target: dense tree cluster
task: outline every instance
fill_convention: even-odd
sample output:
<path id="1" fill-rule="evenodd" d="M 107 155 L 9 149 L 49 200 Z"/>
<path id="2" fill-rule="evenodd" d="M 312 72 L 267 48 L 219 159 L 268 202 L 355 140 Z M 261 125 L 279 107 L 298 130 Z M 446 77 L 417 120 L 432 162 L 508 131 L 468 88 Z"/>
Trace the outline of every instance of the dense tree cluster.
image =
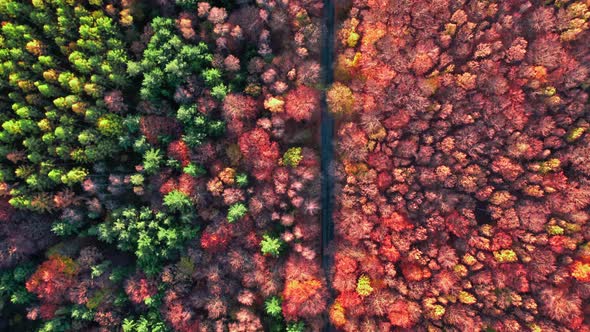
<path id="1" fill-rule="evenodd" d="M 339 47 L 335 72 L 337 82 L 327 92 L 327 101 L 340 122 L 336 139 L 340 158 L 337 174 L 340 186 L 336 225 L 337 243 L 332 279 L 337 296 L 329 311 L 332 323 L 345 331 L 587 331 L 590 300 L 588 255 L 590 190 L 588 172 L 588 93 L 590 57 L 588 23 L 590 12 L 586 1 L 415 1 L 355 0 L 339 9 L 348 15 L 337 32 Z"/>
<path id="2" fill-rule="evenodd" d="M 3 1 L 0 5 L 0 14 L 3 21 L 0 38 L 1 85 L 2 93 L 1 106 L 4 110 L 0 116 L 2 127 L 0 134 L 3 162 L 0 171 L 0 180 L 11 184 L 7 189 L 10 193 L 10 204 L 17 208 L 24 208 L 38 212 L 46 212 L 60 207 L 54 198 L 80 183 L 90 174 L 92 164 L 108 159 L 122 150 L 119 140 L 125 140 L 126 124 L 120 112 L 110 112 L 108 96 L 113 96 L 117 89 L 125 88 L 129 83 L 126 73 L 128 58 L 128 45 L 122 40 L 122 33 L 117 20 L 111 17 L 99 6 L 74 5 L 58 0 L 52 1 Z"/>
<path id="3" fill-rule="evenodd" d="M 0 0 L 0 330 L 53 332 L 66 331 L 182 332 L 245 331 L 319 331 L 328 323 L 343 331 L 590 331 L 590 135 L 590 31 L 590 2 L 581 0 L 527 1 L 439 0 L 338 0 L 336 6 L 335 84 L 323 85 L 331 68 L 320 68 L 324 0 Z M 321 271 L 320 184 L 323 176 L 336 178 L 335 240 L 323 254 L 334 256 L 330 271 Z M 332 173 L 320 175 L 320 145 L 321 107 L 326 104 L 336 121 L 336 158 Z"/>
<path id="4" fill-rule="evenodd" d="M 0 1 L 0 90 L 0 124 L 0 268 L 1 329 L 53 331 L 218 331 L 301 331 L 320 328 L 328 302 L 324 274 L 319 270 L 318 165 L 315 137 L 320 103 L 319 52 L 321 1 L 259 1 L 255 3 L 224 1 L 42 0 L 20 1 Z"/>

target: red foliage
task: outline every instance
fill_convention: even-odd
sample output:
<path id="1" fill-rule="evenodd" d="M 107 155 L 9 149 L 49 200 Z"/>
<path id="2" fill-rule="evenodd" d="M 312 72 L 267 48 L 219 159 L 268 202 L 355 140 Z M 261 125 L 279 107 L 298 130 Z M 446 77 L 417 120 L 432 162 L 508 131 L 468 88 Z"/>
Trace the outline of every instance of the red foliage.
<path id="1" fill-rule="evenodd" d="M 283 300 L 282 307 L 284 317 L 288 320 L 296 320 L 302 318 L 311 318 L 323 312 L 327 307 L 327 295 L 324 283 L 320 277 L 317 265 L 310 265 L 307 261 L 300 258 L 296 258 L 292 254 L 286 264 L 285 271 L 285 285 L 282 294 Z"/>
<path id="2" fill-rule="evenodd" d="M 392 325 L 397 326 L 403 328 L 411 328 L 419 321 L 421 313 L 420 307 L 416 303 L 400 299 L 394 302 L 391 307 L 388 314 L 388 318 Z"/>
<path id="3" fill-rule="evenodd" d="M 189 165 L 191 161 L 190 150 L 186 143 L 182 140 L 177 140 L 172 142 L 168 146 L 168 156 L 181 162 L 181 165 L 184 167 Z"/>
<path id="4" fill-rule="evenodd" d="M 231 238 L 231 231 L 228 225 L 220 225 L 216 227 L 210 224 L 202 233 L 200 242 L 203 249 L 211 253 L 221 252 L 225 250 L 230 242 Z"/>
<path id="5" fill-rule="evenodd" d="M 193 314 L 187 309 L 180 302 L 176 302 L 167 306 L 166 317 L 167 321 L 171 324 L 176 331 L 182 332 L 186 332 L 197 331 L 199 328 L 199 322 L 191 320 Z"/>
<path id="6" fill-rule="evenodd" d="M 427 279 L 431 277 L 431 273 L 429 269 L 418 264 L 409 262 L 404 262 L 401 266 L 402 273 L 404 277 L 408 281 L 420 281 L 424 279 Z"/>
<path id="7" fill-rule="evenodd" d="M 272 171 L 277 165 L 279 156 L 278 144 L 271 141 L 268 132 L 259 128 L 257 128 L 245 133 L 238 139 L 240 150 L 246 161 L 252 168 L 253 176 L 257 179 L 262 181 L 271 179 Z"/>
<path id="8" fill-rule="evenodd" d="M 226 96 L 223 103 L 223 114 L 225 119 L 229 121 L 249 119 L 254 119 L 259 111 L 259 106 L 256 100 L 251 97 L 243 95 L 233 93 Z"/>
<path id="9" fill-rule="evenodd" d="M 382 153 L 370 153 L 368 156 L 367 162 L 370 166 L 378 171 L 384 171 L 388 170 L 392 168 L 392 164 L 391 160 L 388 156 L 381 152 Z"/>
<path id="10" fill-rule="evenodd" d="M 186 173 L 184 173 L 179 177 L 178 182 L 178 190 L 183 193 L 189 196 L 191 196 L 195 195 L 196 191 L 197 180 L 192 176 Z"/>
<path id="11" fill-rule="evenodd" d="M 78 269 L 75 262 L 71 258 L 58 255 L 52 255 L 49 259 L 42 263 L 26 283 L 26 287 L 29 292 L 34 293 L 42 300 L 49 303 L 60 303 L 64 297 L 69 287 L 73 285 Z"/>
<path id="12" fill-rule="evenodd" d="M 160 187 L 159 192 L 163 195 L 165 195 L 176 189 L 178 187 L 178 183 L 176 179 L 172 178 L 168 178 Z"/>
<path id="13" fill-rule="evenodd" d="M 351 257 L 348 256 L 340 253 L 336 253 L 335 258 L 335 271 L 339 272 L 340 273 L 344 273 L 351 274 L 355 272 L 357 268 L 357 261 Z"/>
<path id="14" fill-rule="evenodd" d="M 130 278 L 126 281 L 125 287 L 125 291 L 129 297 L 131 301 L 138 304 L 143 303 L 145 299 L 154 295 L 157 293 L 157 289 L 156 284 L 153 280 L 150 280 L 145 277 L 141 275 L 137 275 Z"/>
<path id="15" fill-rule="evenodd" d="M 179 30 L 184 38 L 189 40 L 195 38 L 196 34 L 196 33 L 192 26 L 193 22 L 195 18 L 194 16 L 186 12 L 182 12 L 184 13 L 181 13 L 176 21 Z"/>
<path id="16" fill-rule="evenodd" d="M 380 247 L 379 250 L 379 254 L 386 260 L 393 263 L 397 262 L 400 258 L 401 256 L 399 252 L 395 246 L 390 243 L 392 241 L 384 241 Z"/>
<path id="17" fill-rule="evenodd" d="M 43 303 L 39 308 L 39 312 L 42 319 L 45 320 L 49 320 L 55 317 L 55 312 L 59 309 L 59 305 L 52 303 Z"/>
<path id="18" fill-rule="evenodd" d="M 285 98 L 285 110 L 288 117 L 297 121 L 310 120 L 313 114 L 319 111 L 319 106 L 320 95 L 319 91 L 304 85 L 300 85 L 295 89 L 290 91 Z"/>
<path id="19" fill-rule="evenodd" d="M 383 191 L 390 187 L 391 186 L 393 182 L 393 177 L 388 173 L 386 172 L 382 172 L 378 174 L 377 181 L 377 185 L 379 189 L 379 190 Z"/>
<path id="20" fill-rule="evenodd" d="M 386 218 L 382 218 L 381 223 L 382 225 L 395 232 L 401 232 L 401 231 L 414 228 L 414 226 L 404 214 L 396 212 L 393 212 L 390 216 Z"/>
<path id="21" fill-rule="evenodd" d="M 124 102 L 124 98 L 122 92 L 118 90 L 114 90 L 109 92 L 105 94 L 104 99 L 104 101 L 108 109 L 112 112 L 119 113 L 127 111 L 128 107 L 126 103 Z"/>
<path id="22" fill-rule="evenodd" d="M 541 291 L 541 300 L 543 304 L 541 310 L 551 318 L 559 322 L 567 324 L 572 322 L 573 320 L 582 315 L 581 306 L 582 302 L 580 298 L 570 293 L 565 289 L 548 288 Z"/>
<path id="23" fill-rule="evenodd" d="M 336 302 L 342 305 L 345 309 L 349 309 L 357 307 L 361 305 L 363 301 L 360 295 L 356 292 L 350 291 L 346 291 L 348 292 L 343 292 L 339 294 L 335 301 Z"/>
<path id="24" fill-rule="evenodd" d="M 468 220 L 463 216 L 459 215 L 460 214 L 455 211 L 449 215 L 445 218 L 446 224 L 449 231 L 459 237 L 466 237 L 470 230 L 470 224 Z"/>
<path id="25" fill-rule="evenodd" d="M 145 135 L 149 143 L 154 145 L 158 145 L 158 137 L 168 135 L 174 138 L 178 137 L 180 132 L 180 126 L 176 120 L 172 118 L 161 116 L 148 115 L 140 118 L 139 127 L 142 134 Z"/>

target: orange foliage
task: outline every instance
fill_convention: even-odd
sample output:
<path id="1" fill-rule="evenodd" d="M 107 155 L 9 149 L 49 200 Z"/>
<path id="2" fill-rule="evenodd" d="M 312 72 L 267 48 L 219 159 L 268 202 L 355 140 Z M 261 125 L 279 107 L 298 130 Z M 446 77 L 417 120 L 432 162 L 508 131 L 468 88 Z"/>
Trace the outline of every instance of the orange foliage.
<path id="1" fill-rule="evenodd" d="M 307 301 L 315 295 L 322 287 L 320 280 L 316 279 L 310 279 L 305 281 L 297 280 L 288 280 L 282 294 L 284 299 L 283 306 L 283 314 L 287 317 L 296 317 L 301 310 L 305 303 Z"/>
<path id="2" fill-rule="evenodd" d="M 420 281 L 424 279 L 427 279 L 431 277 L 431 273 L 429 269 L 414 263 L 403 263 L 401 267 L 404 278 L 409 281 Z"/>
<path id="3" fill-rule="evenodd" d="M 381 38 L 387 34 L 387 28 L 384 23 L 379 22 L 375 25 L 363 25 L 363 31 L 361 45 L 361 53 L 369 52 L 373 53 L 373 44 Z"/>
<path id="4" fill-rule="evenodd" d="M 337 301 L 330 307 L 329 314 L 330 320 L 334 326 L 339 327 L 340 327 L 344 326 L 347 322 L 345 314 L 345 310 L 342 305 L 338 302 Z"/>
<path id="5" fill-rule="evenodd" d="M 402 214 L 397 212 L 393 212 L 389 218 L 382 218 L 382 225 L 396 232 L 399 232 L 408 229 L 413 229 L 414 225 L 410 223 L 408 218 Z"/>
<path id="6" fill-rule="evenodd" d="M 394 302 L 390 309 L 388 317 L 391 323 L 391 324 L 404 328 L 409 328 L 415 325 L 418 321 L 420 317 L 420 309 L 418 305 L 412 302 L 406 301 L 401 299 Z"/>
<path id="7" fill-rule="evenodd" d="M 578 280 L 584 282 L 590 282 L 590 263 L 587 262 L 575 261 L 570 267 L 572 277 L 573 277 Z"/>
<path id="8" fill-rule="evenodd" d="M 362 299 L 358 293 L 357 292 L 349 291 L 345 291 L 347 292 L 343 292 L 336 298 L 336 302 L 340 304 L 343 308 L 353 308 L 362 304 Z"/>

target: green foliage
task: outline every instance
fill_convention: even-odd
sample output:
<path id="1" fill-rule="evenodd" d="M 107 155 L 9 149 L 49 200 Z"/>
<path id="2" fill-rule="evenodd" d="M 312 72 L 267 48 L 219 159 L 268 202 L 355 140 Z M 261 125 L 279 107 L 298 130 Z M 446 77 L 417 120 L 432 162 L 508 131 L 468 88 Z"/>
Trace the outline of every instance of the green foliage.
<path id="1" fill-rule="evenodd" d="M 73 222 L 69 220 L 62 219 L 54 222 L 51 229 L 56 235 L 63 236 L 69 236 L 74 235 L 79 233 L 82 226 L 83 225 L 79 222 Z"/>
<path id="2" fill-rule="evenodd" d="M 83 165 L 117 157 L 120 151 L 119 137 L 126 135 L 123 117 L 108 113 L 102 98 L 104 92 L 128 85 L 129 81 L 126 77 L 128 59 L 127 52 L 128 47 L 116 21 L 105 12 L 101 1 L 77 2 L 60 0 L 44 1 L 39 0 L 29 1 L 3 0 L 0 4 L 0 19 L 3 23 L 0 29 L 0 88 L 3 94 L 0 140 L 8 145 L 1 148 L 2 156 L 11 151 L 22 151 L 26 157 L 16 161 L 15 170 L 27 170 L 27 175 L 17 182 L 3 174 L 2 178 L 12 186 L 20 188 L 19 194 L 12 199 L 15 207 L 36 210 L 35 204 L 27 204 L 29 198 L 41 193 L 50 195 L 54 192 L 78 183 L 89 174 Z M 59 171 L 43 165 L 59 165 Z"/>
<path id="3" fill-rule="evenodd" d="M 150 149 L 144 153 L 143 159 L 143 163 L 144 169 L 147 174 L 155 174 L 160 168 L 161 162 L 162 164 L 163 155 L 159 149 Z"/>
<path id="4" fill-rule="evenodd" d="M 286 332 L 301 332 L 305 331 L 305 324 L 301 321 L 297 322 L 294 322 L 287 324 Z"/>
<path id="5" fill-rule="evenodd" d="M 270 316 L 275 318 L 279 318 L 282 317 L 282 309 L 281 304 L 282 302 L 280 297 L 276 296 L 268 297 L 265 301 L 265 312 Z"/>
<path id="6" fill-rule="evenodd" d="M 64 317 L 59 317 L 61 318 L 56 318 L 45 322 L 42 326 L 38 331 L 41 332 L 63 332 L 70 331 L 71 329 L 71 324 L 69 320 Z"/>
<path id="7" fill-rule="evenodd" d="M 263 237 L 262 241 L 260 242 L 261 252 L 265 255 L 270 255 L 274 257 L 278 257 L 284 245 L 284 242 L 279 238 L 281 237 L 273 237 L 267 234 L 266 233 Z"/>
<path id="8" fill-rule="evenodd" d="M 94 319 L 95 313 L 95 312 L 82 305 L 76 305 L 71 308 L 70 314 L 72 319 L 77 320 L 91 321 Z"/>
<path id="9" fill-rule="evenodd" d="M 245 216 L 248 211 L 248 209 L 244 203 L 239 202 L 232 205 L 229 208 L 227 216 L 227 220 L 231 223 L 232 223 L 240 219 Z"/>
<path id="10" fill-rule="evenodd" d="M 190 163 L 190 164 L 183 168 L 183 172 L 190 175 L 194 177 L 198 177 L 203 175 L 206 174 L 206 171 L 204 167 L 200 165 L 195 165 L 197 164 Z"/>
<path id="11" fill-rule="evenodd" d="M 189 211 L 192 207 L 192 203 L 189 197 L 185 194 L 178 190 L 174 190 L 164 196 L 163 203 L 167 208 L 174 212 L 185 212 Z"/>
<path id="12" fill-rule="evenodd" d="M 88 175 L 88 171 L 86 169 L 77 167 L 71 170 L 65 174 L 61 176 L 61 180 L 65 185 L 69 185 L 70 186 L 77 183 L 81 183 L 86 177 Z"/>
<path id="13" fill-rule="evenodd" d="M 196 217 L 181 218 L 161 212 L 154 212 L 149 207 L 138 208 L 130 207 L 113 211 L 107 220 L 91 230 L 89 235 L 97 235 L 99 239 L 108 243 L 113 243 L 121 250 L 134 252 L 137 258 L 138 264 L 147 274 L 153 275 L 159 272 L 163 263 L 169 260 L 176 258 L 186 242 L 196 236 L 198 229 L 191 221 Z"/>
<path id="14" fill-rule="evenodd" d="M 91 278 L 95 278 L 99 277 L 106 272 L 109 267 L 110 267 L 111 263 L 111 262 L 107 260 L 97 265 L 91 266 Z"/>
<path id="15" fill-rule="evenodd" d="M 135 186 L 142 186 L 145 180 L 143 175 L 138 173 L 139 174 L 134 174 L 130 176 L 130 183 Z"/>
<path id="16" fill-rule="evenodd" d="M 207 85 L 212 87 L 222 82 L 222 76 L 221 71 L 217 68 L 210 68 L 203 71 L 202 76 L 204 80 Z"/>
<path id="17" fill-rule="evenodd" d="M 159 105 L 164 102 L 176 102 L 173 98 L 176 89 L 190 77 L 202 77 L 206 84 L 212 91 L 212 95 L 221 101 L 230 90 L 223 82 L 223 73 L 218 69 L 212 67 L 213 57 L 206 43 L 202 42 L 195 45 L 189 43 L 179 36 L 173 19 L 160 17 L 155 17 L 151 23 L 154 32 L 139 62 L 129 64 L 128 72 L 131 77 L 140 76 L 141 82 L 140 95 L 142 99 L 150 101 L 152 104 Z M 176 116 L 183 125 L 184 134 L 182 139 L 190 147 L 195 147 L 203 143 L 208 136 L 219 137 L 225 132 L 225 125 L 223 121 L 211 119 L 198 111 L 195 105 L 191 104 L 181 105 L 176 114 Z M 197 2 L 190 0 L 179 1 L 180 6 L 195 7 Z M 165 139 L 160 144 L 165 145 L 169 142 Z"/>
<path id="18" fill-rule="evenodd" d="M 190 105 L 181 105 L 177 111 L 176 117 L 183 125 L 185 133 L 183 139 L 191 148 L 200 145 L 207 136 L 211 136 L 215 137 L 220 136 L 225 132 L 225 123 L 222 121 L 210 119 L 198 111 L 196 105 L 192 104 Z"/>
<path id="19" fill-rule="evenodd" d="M 107 114 L 100 118 L 99 119 L 97 125 L 99 132 L 106 136 L 112 136 L 116 137 L 120 136 L 123 132 L 123 125 L 122 120 L 118 115 L 112 114 Z"/>
<path id="20" fill-rule="evenodd" d="M 156 312 L 151 311 L 137 318 L 125 318 L 123 322 L 122 327 L 123 332 L 166 332 L 170 331 L 163 320 L 161 316 Z"/>
<path id="21" fill-rule="evenodd" d="M 199 1 L 197 0 L 176 0 L 176 4 L 180 6 L 185 9 L 196 9 L 196 6 Z"/>
<path id="22" fill-rule="evenodd" d="M 247 174 L 243 173 L 237 173 L 235 181 L 238 186 L 243 188 L 248 186 L 248 182 L 249 183 Z"/>
<path id="23" fill-rule="evenodd" d="M 302 160 L 303 159 L 302 154 L 302 148 L 300 147 L 293 147 L 291 148 L 290 148 L 284 153 L 283 158 L 283 163 L 287 166 L 294 168 L 297 167 Z"/>
<path id="24" fill-rule="evenodd" d="M 91 310 L 95 309 L 101 305 L 105 299 L 106 293 L 106 291 L 101 289 L 95 292 L 92 297 L 91 296 L 86 304 L 86 307 Z"/>
<path id="25" fill-rule="evenodd" d="M 225 85 L 221 83 L 212 87 L 211 91 L 211 95 L 218 100 L 223 100 L 230 91 L 228 86 Z"/>
<path id="26" fill-rule="evenodd" d="M 143 98 L 159 104 L 162 98 L 171 98 L 177 86 L 182 83 L 183 79 L 192 75 L 198 75 L 211 64 L 213 58 L 206 44 L 202 42 L 197 45 L 186 44 L 181 37 L 177 34 L 174 20 L 169 18 L 155 17 L 151 23 L 154 33 L 147 46 L 140 63 L 131 66 L 129 72 L 133 76 L 143 72 L 143 78 L 140 93 Z"/>
<path id="27" fill-rule="evenodd" d="M 115 283 L 117 283 L 123 280 L 128 277 L 128 275 L 135 271 L 134 270 L 134 269 L 128 266 L 120 267 L 122 266 L 116 266 L 112 268 L 109 276 L 109 280 Z"/>
<path id="28" fill-rule="evenodd" d="M 19 264 L 17 267 L 0 272 L 0 307 L 3 307 L 6 302 L 8 302 L 19 305 L 28 305 L 34 300 L 35 296 L 27 291 L 24 286 L 25 282 L 35 269 L 31 263 L 25 263 L 23 264 Z"/>

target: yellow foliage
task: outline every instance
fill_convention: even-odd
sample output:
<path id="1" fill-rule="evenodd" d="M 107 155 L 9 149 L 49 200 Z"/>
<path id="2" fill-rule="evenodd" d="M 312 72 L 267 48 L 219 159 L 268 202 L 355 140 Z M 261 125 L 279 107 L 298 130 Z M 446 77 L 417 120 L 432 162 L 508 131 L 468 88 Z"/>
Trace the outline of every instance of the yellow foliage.
<path id="1" fill-rule="evenodd" d="M 329 106 L 330 111 L 335 114 L 348 114 L 352 113 L 354 104 L 354 96 L 351 90 L 346 86 L 336 81 L 332 86 L 327 93 L 327 102 Z"/>
<path id="2" fill-rule="evenodd" d="M 578 128 L 573 128 L 566 136 L 566 141 L 569 142 L 573 142 L 580 138 L 584 133 L 586 130 L 586 128 L 584 127 L 576 127 Z"/>
<path id="3" fill-rule="evenodd" d="M 561 164 L 560 160 L 556 158 L 552 158 L 539 164 L 539 171 L 542 175 L 547 173 L 556 171 L 560 166 Z"/>
<path id="4" fill-rule="evenodd" d="M 495 260 L 500 263 L 509 263 L 518 261 L 518 258 L 516 254 L 513 250 L 509 249 L 504 249 L 506 250 L 495 251 L 493 252 Z"/>
<path id="5" fill-rule="evenodd" d="M 270 97 L 264 101 L 264 107 L 271 112 L 275 113 L 279 113 L 284 111 L 284 107 L 285 103 L 280 97 Z"/>
<path id="6" fill-rule="evenodd" d="M 347 43 L 348 47 L 353 48 L 355 47 L 360 39 L 360 35 L 356 32 L 353 29 L 349 34 L 348 38 L 347 39 Z"/>
<path id="7" fill-rule="evenodd" d="M 469 266 L 471 266 L 477 263 L 477 259 L 473 256 L 469 254 L 465 254 L 463 257 L 463 263 Z"/>
<path id="8" fill-rule="evenodd" d="M 454 271 L 457 275 L 461 277 L 465 277 L 467 275 L 468 271 L 466 266 L 461 264 L 458 264 L 454 266 Z"/>
<path id="9" fill-rule="evenodd" d="M 571 275 L 576 279 L 583 282 L 590 282 L 590 263 L 586 263 L 579 261 L 577 261 L 572 264 L 571 271 Z"/>
<path id="10" fill-rule="evenodd" d="M 363 275 L 358 279 L 357 284 L 356 291 L 359 295 L 364 296 L 368 296 L 373 292 L 373 288 L 372 288 L 370 279 L 367 275 Z"/>
<path id="11" fill-rule="evenodd" d="M 464 304 L 473 304 L 477 302 L 476 298 L 471 294 L 465 291 L 461 291 L 458 296 L 459 301 Z"/>
<path id="12" fill-rule="evenodd" d="M 362 163 L 351 163 L 346 161 L 344 162 L 345 168 L 345 172 L 350 175 L 353 175 L 366 172 L 368 171 L 368 167 L 366 164 Z"/>
<path id="13" fill-rule="evenodd" d="M 371 26 L 365 27 L 365 31 L 363 37 L 363 45 L 371 45 L 373 44 L 381 38 L 386 35 L 386 26 L 382 23 L 380 22 L 373 26 Z"/>

